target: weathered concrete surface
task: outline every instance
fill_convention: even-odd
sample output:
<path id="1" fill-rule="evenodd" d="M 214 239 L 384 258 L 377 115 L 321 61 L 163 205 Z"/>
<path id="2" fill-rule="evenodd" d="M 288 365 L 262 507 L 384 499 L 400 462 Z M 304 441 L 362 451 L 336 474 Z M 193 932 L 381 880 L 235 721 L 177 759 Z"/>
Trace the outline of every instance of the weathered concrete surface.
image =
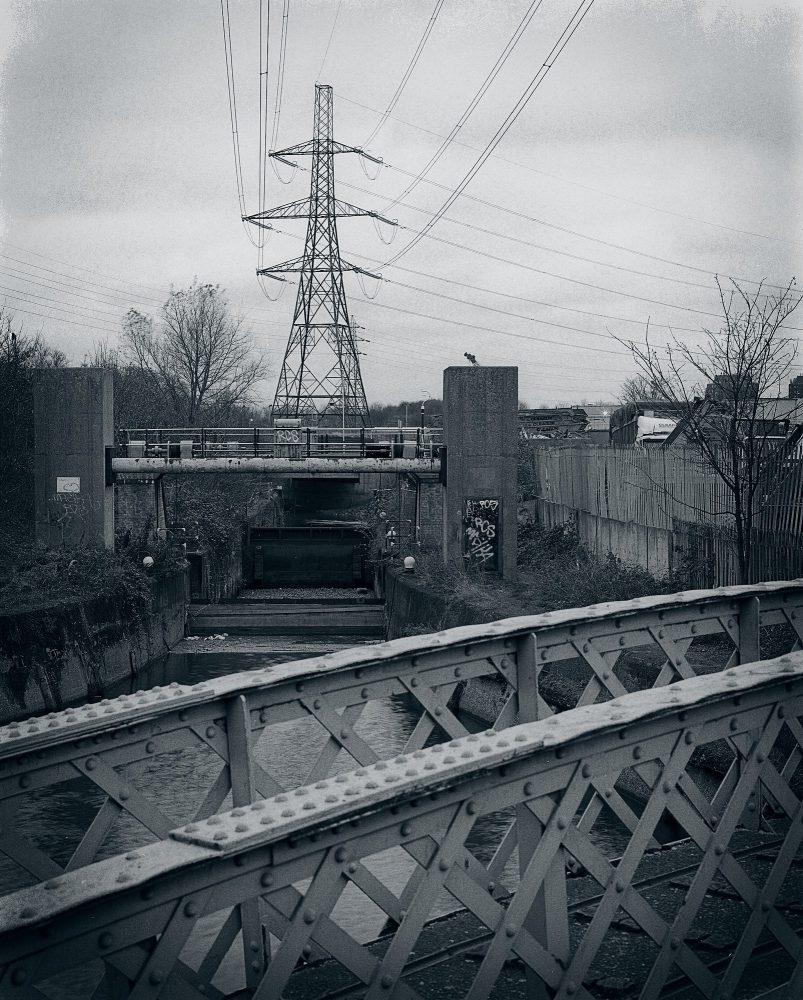
<path id="1" fill-rule="evenodd" d="M 611 552 L 625 564 L 641 566 L 657 578 L 667 577 L 672 571 L 676 546 L 675 534 L 670 530 L 607 518 L 560 504 L 538 498 L 535 502 L 537 519 L 547 528 L 573 520 L 576 524 L 579 538 L 591 553 L 604 560 Z"/>
<path id="2" fill-rule="evenodd" d="M 448 367 L 444 372 L 444 440 L 447 450 L 447 480 L 444 509 L 444 557 L 447 562 L 471 561 L 491 568 L 494 564 L 503 577 L 514 576 L 516 571 L 517 514 L 516 503 L 517 475 L 517 436 L 518 370 L 514 367 L 471 367 Z M 499 501 L 491 518 L 486 511 L 481 516 L 492 521 L 493 532 L 482 537 L 496 552 L 496 557 L 483 564 L 484 556 L 476 551 L 468 556 L 473 547 L 468 532 L 466 501 Z"/>
<path id="3" fill-rule="evenodd" d="M 112 685 L 136 676 L 148 662 L 169 652 L 184 637 L 186 597 L 185 574 L 179 572 L 153 581 L 150 613 L 135 622 L 114 599 L 101 597 L 85 602 L 74 600 L 49 607 L 0 616 L 0 723 L 47 711 L 58 710 L 69 704 L 97 695 Z"/>
<path id="4" fill-rule="evenodd" d="M 34 388 L 35 463 L 35 521 L 37 541 L 50 545 L 94 540 L 112 548 L 114 542 L 114 502 L 113 485 L 106 485 L 105 448 L 113 445 L 113 401 L 111 372 L 92 368 L 42 369 L 36 373 Z"/>
<path id="5" fill-rule="evenodd" d="M 230 603 L 191 607 L 189 625 L 191 633 L 201 635 L 225 633 L 232 635 L 368 635 L 380 637 L 384 635 L 384 610 L 382 604 L 349 603 L 343 602 L 321 604 L 314 602 L 278 603 L 237 601 Z"/>

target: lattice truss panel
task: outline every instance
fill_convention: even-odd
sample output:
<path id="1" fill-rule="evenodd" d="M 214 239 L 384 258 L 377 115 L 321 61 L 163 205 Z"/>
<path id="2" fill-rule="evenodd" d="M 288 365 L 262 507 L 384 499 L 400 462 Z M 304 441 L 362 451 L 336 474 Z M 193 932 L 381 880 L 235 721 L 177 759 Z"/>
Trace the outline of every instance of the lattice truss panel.
<path id="1" fill-rule="evenodd" d="M 803 989 L 803 856 L 803 654 L 799 653 L 580 708 L 533 723 L 468 735 L 301 787 L 176 830 L 169 839 L 23 890 L 0 903 L 0 993 L 11 998 L 49 995 L 65 969 L 81 969 L 88 996 L 221 997 L 245 988 L 256 998 L 337 996 L 502 998 L 526 981 L 529 996 L 574 997 L 642 996 L 713 997 L 739 996 L 798 997 Z M 339 915 L 341 903 L 358 892 L 387 922 L 385 935 L 369 946 Z M 628 831 L 619 858 L 608 859 L 593 832 L 604 814 Z M 409 859 L 403 884 L 387 885 L 379 859 L 391 845 Z M 476 852 L 474 836 L 481 823 L 503 819 L 498 846 L 489 858 Z M 694 759 L 701 749 L 728 756 L 725 774 L 702 782 Z M 637 808 L 616 794 L 621 783 L 636 778 L 645 791 Z M 682 843 L 660 849 L 659 829 L 669 818 L 683 834 Z M 450 905 L 465 909 L 443 932 L 430 921 Z M 231 958 L 239 951 L 245 970 L 231 971 Z"/>
<path id="2" fill-rule="evenodd" d="M 236 674 L 192 686 L 174 684 L 0 728 L 0 882 L 5 892 L 168 835 L 177 825 L 301 785 L 310 785 L 346 769 L 375 763 L 382 755 L 412 753 L 430 744 L 467 735 L 467 720 L 456 713 L 455 699 L 467 681 L 485 685 L 486 702 L 497 704 L 496 730 L 551 714 L 554 706 L 589 705 L 639 688 L 662 687 L 671 681 L 758 658 L 759 622 L 765 639 L 800 648 L 803 590 L 792 583 L 644 599 L 464 628 Z M 402 720 L 394 743 L 382 727 L 378 708 L 391 703 Z M 306 760 L 306 771 L 289 770 L 283 749 L 290 738 Z"/>

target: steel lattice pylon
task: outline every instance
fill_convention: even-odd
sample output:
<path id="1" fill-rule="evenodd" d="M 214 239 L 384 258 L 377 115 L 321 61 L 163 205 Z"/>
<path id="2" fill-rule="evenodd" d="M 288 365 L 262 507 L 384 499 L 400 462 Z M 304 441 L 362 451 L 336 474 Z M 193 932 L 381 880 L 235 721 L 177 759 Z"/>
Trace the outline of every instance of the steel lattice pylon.
<path id="1" fill-rule="evenodd" d="M 354 426 L 367 425 L 369 416 L 354 334 L 350 323 L 343 280 L 343 270 L 350 270 L 365 274 L 371 273 L 340 259 L 336 217 L 370 216 L 392 224 L 396 224 L 374 213 L 335 199 L 334 180 L 334 154 L 354 153 L 381 163 L 358 148 L 346 146 L 333 140 L 333 92 L 330 85 L 316 85 L 313 140 L 269 154 L 283 162 L 291 155 L 308 155 L 312 157 L 310 197 L 246 217 L 248 222 L 270 229 L 270 219 L 308 218 L 304 257 L 259 270 L 257 274 L 280 280 L 283 274 L 297 272 L 300 277 L 291 333 L 287 344 L 273 407 L 274 417 L 299 417 L 312 424 L 332 423 Z"/>

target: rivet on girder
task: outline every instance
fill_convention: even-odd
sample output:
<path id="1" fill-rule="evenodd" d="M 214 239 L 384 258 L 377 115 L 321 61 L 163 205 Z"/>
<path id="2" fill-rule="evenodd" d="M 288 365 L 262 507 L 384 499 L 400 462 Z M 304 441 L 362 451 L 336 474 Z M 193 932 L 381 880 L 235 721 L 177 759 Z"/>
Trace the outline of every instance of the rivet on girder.
<path id="1" fill-rule="evenodd" d="M 410 680 L 410 686 L 413 687 L 417 687 L 419 682 L 417 678 L 413 676 Z"/>
<path id="2" fill-rule="evenodd" d="M 526 797 L 530 797 L 534 795 L 535 791 L 534 783 L 529 781 L 524 784 L 523 789 L 523 793 Z"/>
<path id="3" fill-rule="evenodd" d="M 411 824 L 408 822 L 406 822 L 401 825 L 400 830 L 401 835 L 405 837 L 410 835 L 412 828 Z"/>
<path id="4" fill-rule="evenodd" d="M 149 976 L 149 980 L 150 984 L 155 986 L 161 984 L 164 980 L 164 974 L 161 969 L 156 968 L 151 971 Z"/>
<path id="5" fill-rule="evenodd" d="M 317 915 L 315 911 L 311 909 L 305 909 L 303 916 L 304 923 L 310 925 L 314 923 L 317 918 Z"/>
<path id="6" fill-rule="evenodd" d="M 269 887 L 273 884 L 274 880 L 274 875 L 270 872 L 264 872 L 260 878 L 260 883 L 262 887 Z"/>
<path id="7" fill-rule="evenodd" d="M 462 670 L 459 666 L 454 669 L 454 676 L 458 678 L 462 676 Z"/>
<path id="8" fill-rule="evenodd" d="M 694 742 L 694 735 L 688 730 L 684 735 L 684 742 L 688 745 L 692 745 Z"/>
<path id="9" fill-rule="evenodd" d="M 362 688 L 360 694 L 361 698 L 364 700 L 368 700 L 369 696 L 369 689 L 367 688 Z"/>
<path id="10" fill-rule="evenodd" d="M 438 863 L 439 870 L 442 872 L 445 872 L 449 870 L 452 864 L 445 858 L 441 858 Z"/>
<path id="11" fill-rule="evenodd" d="M 632 752 L 634 759 L 641 759 L 643 755 L 643 748 L 638 745 L 634 747 Z"/>
<path id="12" fill-rule="evenodd" d="M 511 938 L 516 936 L 518 932 L 518 926 L 514 923 L 508 923 L 505 928 L 505 932 L 506 936 Z"/>

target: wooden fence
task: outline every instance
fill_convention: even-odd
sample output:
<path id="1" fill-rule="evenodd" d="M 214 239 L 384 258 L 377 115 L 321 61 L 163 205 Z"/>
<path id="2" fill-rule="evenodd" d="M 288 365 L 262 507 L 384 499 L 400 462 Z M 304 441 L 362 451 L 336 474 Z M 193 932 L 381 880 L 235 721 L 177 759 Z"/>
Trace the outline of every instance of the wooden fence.
<path id="1" fill-rule="evenodd" d="M 675 554 L 671 561 L 677 568 L 682 561 L 697 587 L 714 586 L 740 582 L 733 529 L 733 498 L 726 486 L 691 448 L 652 449 L 590 445 L 580 442 L 532 441 L 529 448 L 538 498 L 609 520 L 668 530 L 673 533 Z M 756 520 L 752 580 L 781 579 L 803 575 L 803 461 L 796 459 L 774 465 L 772 478 L 762 492 L 760 512 Z"/>

